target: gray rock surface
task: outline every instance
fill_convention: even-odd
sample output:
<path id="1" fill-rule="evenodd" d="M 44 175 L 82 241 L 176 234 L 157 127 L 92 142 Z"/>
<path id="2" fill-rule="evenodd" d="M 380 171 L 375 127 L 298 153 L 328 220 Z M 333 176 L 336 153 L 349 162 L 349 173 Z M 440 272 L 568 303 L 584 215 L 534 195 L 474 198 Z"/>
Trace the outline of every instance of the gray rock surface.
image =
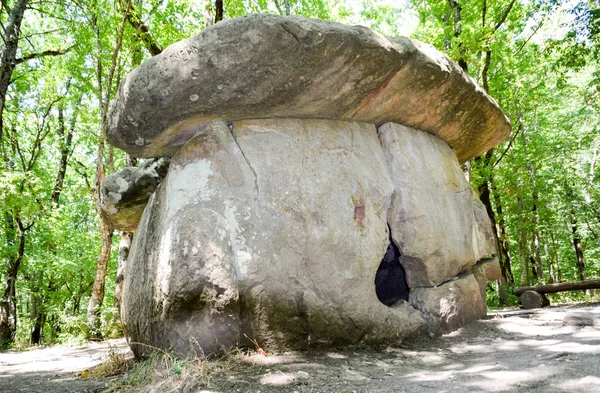
<path id="1" fill-rule="evenodd" d="M 106 177 L 102 183 L 101 192 L 101 205 L 104 215 L 108 220 L 113 228 L 128 232 L 132 232 L 136 230 L 144 209 L 150 197 L 154 192 L 158 185 L 166 175 L 170 163 L 170 158 L 159 158 L 145 161 L 140 167 L 127 167 L 113 174 Z"/>
<path id="2" fill-rule="evenodd" d="M 529 290 L 520 295 L 520 303 L 522 308 L 527 309 L 532 309 L 546 307 L 550 306 L 550 302 L 546 295 L 547 294 L 540 293 L 536 291 Z"/>
<path id="3" fill-rule="evenodd" d="M 460 162 L 479 155 L 501 142 L 510 133 L 510 124 L 495 102 L 449 58 L 428 45 L 402 37 L 389 39 L 362 26 L 347 26 L 323 20 L 257 14 L 224 21 L 209 27 L 196 36 L 172 45 L 159 55 L 148 60 L 130 74 L 121 85 L 110 112 L 108 138 L 112 144 L 136 156 L 157 156 L 172 155 L 186 142 L 202 131 L 208 121 L 284 117 L 343 119 L 369 122 L 378 125 L 388 122 L 400 123 L 437 135 L 453 148 Z"/>
<path id="4" fill-rule="evenodd" d="M 481 297 L 484 301 L 482 305 L 484 315 L 487 311 L 487 306 L 485 302 L 487 297 L 487 282 L 497 280 L 501 278 L 501 269 L 498 257 L 494 256 L 495 257 L 485 258 L 479 261 L 470 269 L 470 273 L 472 273 L 477 281 L 480 289 Z"/>
<path id="5" fill-rule="evenodd" d="M 447 144 L 435 136 L 393 123 L 386 123 L 377 130 L 393 180 L 395 191 L 388 217 L 393 239 L 403 255 L 402 263 L 406 271 L 407 281 L 410 288 L 436 286 L 466 271 L 479 260 L 495 252 L 495 243 L 488 238 L 491 233 L 490 221 L 484 218 L 480 208 L 481 202 L 475 199 L 453 152 Z"/>
<path id="6" fill-rule="evenodd" d="M 152 198 L 144 214 L 132 248 L 123 290 L 122 316 L 130 341 L 174 350 L 187 356 L 202 352 L 211 353 L 239 344 L 248 344 L 246 336 L 270 348 L 306 348 L 312 346 L 365 343 L 390 345 L 424 329 L 425 322 L 420 312 L 403 300 L 391 309 L 378 301 L 374 285 L 375 274 L 388 245 L 387 218 L 393 187 L 374 126 L 366 123 L 321 120 L 277 119 L 209 123 L 173 157 L 168 175 Z M 152 348 L 135 344 L 131 347 L 138 356 Z"/>
<path id="7" fill-rule="evenodd" d="M 598 328 L 600 328 L 600 310 L 595 310 L 592 312 L 574 311 L 570 311 L 566 313 L 563 319 L 563 324 L 566 326 L 588 326 Z"/>
<path id="8" fill-rule="evenodd" d="M 447 333 L 455 330 L 467 324 L 468 323 L 486 316 L 486 300 L 481 295 L 481 291 L 478 282 L 473 274 L 466 274 L 436 287 L 420 288 L 415 288 L 411 289 L 410 298 L 410 303 L 424 313 L 426 319 L 428 320 L 430 332 L 437 335 Z"/>

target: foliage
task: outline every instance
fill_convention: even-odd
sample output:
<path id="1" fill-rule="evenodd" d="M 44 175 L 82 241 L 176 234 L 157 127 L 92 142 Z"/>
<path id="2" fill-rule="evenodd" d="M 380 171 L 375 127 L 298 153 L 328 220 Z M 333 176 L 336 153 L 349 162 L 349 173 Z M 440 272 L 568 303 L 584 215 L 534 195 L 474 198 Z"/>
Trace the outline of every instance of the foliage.
<path id="1" fill-rule="evenodd" d="M 596 0 L 577 0 L 565 3 L 548 0 L 523 2 L 507 0 L 484 0 L 477 2 L 438 0 L 390 1 L 288 0 L 290 14 L 350 23 L 360 23 L 388 35 L 407 34 L 436 46 L 458 62 L 496 99 L 513 124 L 513 134 L 486 159 L 473 160 L 470 180 L 475 190 L 489 190 L 498 230 L 505 230 L 510 268 L 515 278 L 504 290 L 487 291 L 490 305 L 514 304 L 509 290 L 515 285 L 577 280 L 583 272 L 588 278 L 598 278 L 600 266 L 600 187 L 598 183 L 600 136 L 600 6 Z M 214 5 L 211 1 L 173 0 L 116 1 L 94 0 L 72 1 L 32 2 L 24 15 L 17 54 L 19 61 L 10 79 L 2 120 L 0 176 L 0 282 L 5 286 L 11 264 L 17 259 L 19 246 L 16 222 L 28 228 L 23 235 L 25 250 L 17 277 L 18 344 L 28 343 L 37 323 L 41 321 L 43 342 L 58 342 L 87 336 L 85 311 L 96 270 L 96 261 L 101 248 L 99 222 L 92 197 L 97 150 L 102 124 L 97 83 L 105 84 L 121 25 L 125 19 L 123 41 L 116 63 L 115 83 L 99 90 L 112 97 L 118 84 L 133 67 L 151 56 L 149 44 L 161 49 L 212 24 Z M 286 13 L 284 0 L 224 0 L 226 19 L 253 12 Z M 119 335 L 118 312 L 112 305 L 117 248 L 115 240 L 107 277 L 106 298 L 101 309 L 104 333 Z M 124 153 L 109 150 L 102 159 L 108 171 L 124 165 Z M 56 188 L 64 151 L 68 158 L 63 186 Z M 0 11 L 0 23 L 8 23 L 7 7 Z M 129 3 L 134 5 L 130 21 L 124 11 Z M 184 373 L 183 364 L 174 368 Z M 576 253 L 578 240 L 582 253 Z M 52 198 L 59 191 L 57 203 Z"/>

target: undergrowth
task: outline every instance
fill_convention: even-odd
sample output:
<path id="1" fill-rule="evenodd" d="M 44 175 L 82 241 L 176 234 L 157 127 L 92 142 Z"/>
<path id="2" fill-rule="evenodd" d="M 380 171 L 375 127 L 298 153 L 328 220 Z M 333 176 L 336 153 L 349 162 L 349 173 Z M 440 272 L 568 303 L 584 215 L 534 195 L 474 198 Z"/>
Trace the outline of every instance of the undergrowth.
<path id="1" fill-rule="evenodd" d="M 147 387 L 154 391 L 168 393 L 172 392 L 191 391 L 203 387 L 210 387 L 213 378 L 221 378 L 226 375 L 228 370 L 232 369 L 234 364 L 245 363 L 251 366 L 258 365 L 250 360 L 253 355 L 243 353 L 237 349 L 221 357 L 208 359 L 203 357 L 187 358 L 180 358 L 168 352 L 156 348 L 148 357 L 135 363 L 129 372 L 117 382 L 117 389 L 134 388 L 143 389 Z"/>
<path id="2" fill-rule="evenodd" d="M 89 371 L 89 376 L 96 378 L 104 378 L 119 375 L 125 373 L 133 367 L 134 363 L 133 359 L 120 352 L 117 347 L 111 345 L 109 348 L 108 354 L 102 362 Z"/>

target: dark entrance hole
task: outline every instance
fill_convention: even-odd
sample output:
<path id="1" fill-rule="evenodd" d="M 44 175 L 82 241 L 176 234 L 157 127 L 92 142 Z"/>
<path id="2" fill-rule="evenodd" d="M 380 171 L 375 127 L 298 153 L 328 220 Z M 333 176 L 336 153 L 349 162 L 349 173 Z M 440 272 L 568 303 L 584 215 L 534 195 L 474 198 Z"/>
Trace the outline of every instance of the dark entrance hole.
<path id="1" fill-rule="evenodd" d="M 391 237 L 391 230 L 389 230 L 389 245 L 382 261 L 376 273 L 375 282 L 376 293 L 379 300 L 387 306 L 392 306 L 400 300 L 404 300 L 408 301 L 409 295 L 409 290 L 405 276 L 405 271 L 400 263 L 401 253 L 394 243 Z"/>

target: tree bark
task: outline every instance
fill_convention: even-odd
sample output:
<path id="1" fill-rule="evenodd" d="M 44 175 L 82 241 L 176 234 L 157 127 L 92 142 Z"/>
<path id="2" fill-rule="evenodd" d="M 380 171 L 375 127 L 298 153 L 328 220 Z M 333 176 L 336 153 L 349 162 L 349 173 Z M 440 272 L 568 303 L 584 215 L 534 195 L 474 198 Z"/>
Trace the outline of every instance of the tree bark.
<path id="1" fill-rule="evenodd" d="M 31 313 L 31 319 L 33 324 L 33 328 L 30 336 L 30 340 L 31 344 L 36 345 L 41 343 L 43 335 L 43 329 L 45 322 L 46 314 L 43 309 L 44 304 L 44 300 L 42 295 L 38 293 L 33 293 L 31 297 L 32 306 Z"/>
<path id="2" fill-rule="evenodd" d="M 87 311 L 88 326 L 91 335 L 97 338 L 101 338 L 101 324 L 100 313 L 104 298 L 104 294 L 106 274 L 111 251 L 113 229 L 102 215 L 100 192 L 101 194 L 101 185 L 106 175 L 104 165 L 104 154 L 106 139 L 106 132 L 108 125 L 108 112 L 111 90 L 114 80 L 118 58 L 122 45 L 127 13 L 123 16 L 112 55 L 112 59 L 108 74 L 103 84 L 103 69 L 101 59 L 102 47 L 100 37 L 100 33 L 96 14 L 92 15 L 93 28 L 96 36 L 97 62 L 96 66 L 97 94 L 100 107 L 101 121 L 96 162 L 96 184 L 93 195 L 96 209 L 100 219 L 101 240 L 102 244 L 100 253 L 97 262 L 95 279 L 93 284 Z M 130 0 L 126 3 L 128 8 L 132 5 Z"/>
<path id="3" fill-rule="evenodd" d="M 556 279 L 555 281 L 560 282 L 564 281 L 563 280 L 562 272 L 560 266 L 558 255 L 558 246 L 555 239 L 554 234 L 551 233 L 551 238 L 553 246 L 553 258 L 556 268 Z"/>
<path id="4" fill-rule="evenodd" d="M 540 251 L 540 245 L 538 227 L 539 218 L 538 213 L 538 203 L 539 197 L 535 181 L 536 175 L 536 169 L 529 159 L 525 159 L 526 167 L 529 177 L 533 203 L 532 206 L 532 227 L 533 243 L 532 245 L 534 261 L 535 261 L 534 277 L 539 280 L 544 280 L 542 261 Z M 527 156 L 527 143 L 526 130 L 519 118 L 519 129 L 521 129 L 521 139 L 525 156 Z"/>
<path id="5" fill-rule="evenodd" d="M 62 105 L 58 109 L 58 121 L 59 125 L 58 134 L 60 138 L 60 152 L 61 156 L 58 170 L 51 198 L 52 202 L 51 208 L 55 208 L 58 207 L 61 194 L 68 165 L 68 161 L 70 155 L 76 120 L 76 115 L 73 113 L 68 130 L 65 129 L 64 114 L 64 109 Z M 77 107 L 81 101 L 81 97 L 78 98 Z"/>
<path id="6" fill-rule="evenodd" d="M 493 175 L 490 175 L 490 184 L 496 210 L 496 216 L 498 218 L 495 230 L 496 236 L 498 237 L 501 269 L 503 277 L 507 285 L 512 285 L 514 282 L 514 278 L 511 267 L 511 261 L 508 244 L 508 239 L 501 200 L 496 188 Z"/>
<path id="7" fill-rule="evenodd" d="M 525 230 L 525 221 L 522 217 L 524 213 L 522 201 L 520 197 L 517 197 L 517 209 L 519 216 L 519 256 L 521 271 L 521 277 L 520 282 L 522 286 L 527 285 L 528 281 L 529 274 L 528 267 L 528 261 L 529 257 L 527 251 L 528 251 L 527 240 L 527 234 Z"/>
<path id="8" fill-rule="evenodd" d="M 576 263 L 578 278 L 582 281 L 586 279 L 586 267 L 584 262 L 584 258 L 583 249 L 578 231 L 577 220 L 574 212 L 571 212 L 571 228 L 573 236 L 573 243 L 575 251 L 576 257 Z"/>
<path id="9" fill-rule="evenodd" d="M 102 242 L 101 251 L 98 257 L 96 267 L 96 274 L 94 283 L 92 287 L 87 313 L 88 325 L 92 337 L 102 339 L 101 329 L 100 310 L 103 304 L 105 289 L 105 280 L 108 264 L 110 257 L 112 242 L 112 234 L 113 230 L 106 224 L 104 220 L 100 220 L 101 230 L 101 238 Z"/>
<path id="10" fill-rule="evenodd" d="M 456 0 L 448 0 L 450 6 L 453 12 L 454 25 L 454 37 L 459 38 L 462 33 L 462 27 L 461 14 L 462 8 Z M 465 55 L 464 46 L 462 42 L 458 42 L 458 56 L 459 54 L 458 65 L 466 72 L 468 72 L 468 65 L 465 59 Z"/>
<path id="11" fill-rule="evenodd" d="M 6 95 L 9 87 L 12 74 L 17 63 L 16 59 L 21 25 L 29 0 L 17 0 L 9 12 L 8 20 L 3 27 L 3 44 L 0 48 L 0 150 L 3 154 L 4 163 L 9 162 L 3 147 L 4 134 L 3 129 L 4 124 L 3 113 L 5 107 Z M 7 268 L 5 289 L 0 306 L 0 347 L 13 342 L 17 324 L 16 303 L 16 280 L 24 252 L 25 234 L 19 229 L 18 243 L 19 242 L 17 254 L 14 258 L 6 257 Z M 6 237 L 6 243 L 10 246 L 14 244 L 16 234 L 15 221 L 9 212 L 5 210 L 4 215 L 7 230 Z"/>
<path id="12" fill-rule="evenodd" d="M 23 17 L 28 4 L 30 0 L 17 0 L 10 11 L 8 17 L 8 21 L 4 27 L 4 33 L 2 36 L 4 44 L 1 48 L 0 53 L 0 146 L 2 145 L 3 133 L 3 112 L 5 105 L 6 96 L 13 71 L 17 63 L 16 58 L 19 41 L 20 30 Z"/>
<path id="13" fill-rule="evenodd" d="M 15 217 L 14 222 L 16 223 L 18 246 L 17 253 L 13 259 L 8 258 L 8 269 L 6 277 L 6 284 L 5 289 L 0 306 L 0 347 L 10 344 L 14 339 L 17 327 L 16 288 L 16 284 L 18 272 L 23 259 L 25 247 L 26 233 L 33 225 L 33 223 L 26 227 L 24 226 L 19 217 Z"/>
<path id="14" fill-rule="evenodd" d="M 214 22 L 215 24 L 223 20 L 223 15 L 224 11 L 223 6 L 223 0 L 216 0 L 215 3 L 215 20 Z"/>
<path id="15" fill-rule="evenodd" d="M 137 32 L 136 36 L 150 54 L 153 56 L 160 54 L 163 50 L 157 43 L 150 33 L 148 28 L 142 21 L 136 9 L 132 5 L 130 0 L 120 0 L 120 4 L 124 15 L 128 22 Z"/>

